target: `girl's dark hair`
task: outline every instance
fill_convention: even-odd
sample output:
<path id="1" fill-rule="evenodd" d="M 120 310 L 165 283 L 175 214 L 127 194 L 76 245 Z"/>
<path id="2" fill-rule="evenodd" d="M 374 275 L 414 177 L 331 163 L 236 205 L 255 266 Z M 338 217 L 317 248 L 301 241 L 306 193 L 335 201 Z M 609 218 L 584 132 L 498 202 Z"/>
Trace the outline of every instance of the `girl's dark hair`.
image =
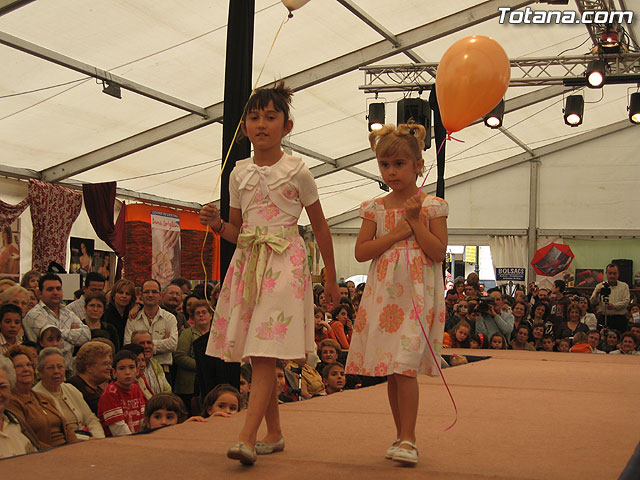
<path id="1" fill-rule="evenodd" d="M 539 306 L 543 306 L 545 308 L 545 312 L 543 315 L 543 320 L 547 320 L 549 315 L 549 311 L 550 309 L 548 305 L 546 303 L 542 302 L 538 302 L 532 307 L 530 313 L 531 311 L 530 316 L 532 320 L 535 318 L 534 313 L 535 315 L 535 311 Z"/>
<path id="2" fill-rule="evenodd" d="M 192 298 L 196 298 L 194 299 L 199 300 L 201 299 L 197 296 L 193 294 L 189 294 L 184 298 L 183 303 L 183 312 L 187 317 L 188 318 L 192 316 L 192 313 L 188 311 L 187 305 L 189 300 Z"/>
<path id="3" fill-rule="evenodd" d="M 152 414 L 156 411 L 162 409 L 176 413 L 178 417 L 178 423 L 182 423 L 189 417 L 185 407 L 184 403 L 180 397 L 172 393 L 160 393 L 152 396 L 147 402 L 145 407 L 143 431 L 150 431 L 148 424 Z"/>
<path id="4" fill-rule="evenodd" d="M 203 401 L 202 410 L 202 416 L 207 418 L 211 415 L 207 412 L 215 403 L 220 395 L 226 392 L 231 393 L 237 397 L 239 407 L 241 403 L 241 398 L 240 393 L 237 388 L 229 384 L 219 384 L 210 391 L 205 397 Z"/>
<path id="5" fill-rule="evenodd" d="M 289 119 L 291 100 L 292 100 L 293 90 L 285 85 L 283 80 L 279 80 L 272 88 L 260 88 L 256 90 L 247 102 L 246 107 L 243 113 L 242 120 L 244 122 L 248 114 L 256 110 L 261 110 L 267 107 L 270 101 L 277 112 L 283 112 L 285 125 Z"/>
<path id="6" fill-rule="evenodd" d="M 502 349 L 507 349 L 507 343 L 505 337 L 501 334 L 496 332 L 492 335 L 491 336 L 488 343 L 488 347 L 491 348 L 491 344 L 494 337 L 500 337 L 502 340 Z"/>
<path id="7" fill-rule="evenodd" d="M 349 303 L 339 303 L 337 307 L 332 311 L 332 318 L 335 320 L 342 309 L 345 309 L 347 312 L 347 314 L 351 320 L 353 320 L 354 312 L 353 308 L 352 307 Z"/>
<path id="8" fill-rule="evenodd" d="M 473 334 L 471 335 L 470 336 L 470 342 L 473 341 L 477 342 L 479 344 L 480 348 L 485 348 L 485 346 L 483 343 L 483 338 L 482 338 L 477 334 Z"/>

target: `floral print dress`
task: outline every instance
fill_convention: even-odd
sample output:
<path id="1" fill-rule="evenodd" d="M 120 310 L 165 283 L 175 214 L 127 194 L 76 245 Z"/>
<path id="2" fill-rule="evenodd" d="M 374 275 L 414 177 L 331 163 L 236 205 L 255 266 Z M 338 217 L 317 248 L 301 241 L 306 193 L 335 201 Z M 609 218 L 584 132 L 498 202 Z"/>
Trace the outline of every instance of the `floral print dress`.
<path id="1" fill-rule="evenodd" d="M 312 290 L 305 244 L 298 232 L 297 222 L 303 206 L 317 201 L 317 190 L 311 174 L 305 165 L 292 170 L 279 162 L 275 166 L 247 168 L 246 160 L 237 164 L 230 181 L 231 206 L 242 206 L 243 223 L 235 251 L 225 277 L 214 315 L 206 353 L 210 356 L 233 362 L 246 361 L 253 356 L 293 359 L 304 358 L 306 353 L 314 351 L 314 311 Z M 260 184 L 243 181 L 253 176 L 259 177 Z"/>
<path id="2" fill-rule="evenodd" d="M 444 288 L 441 263 L 435 263 L 425 255 L 413 235 L 408 238 L 408 250 L 406 240 L 398 242 L 372 261 L 356 319 L 347 362 L 346 373 L 373 376 L 386 376 L 394 373 L 415 377 L 419 372 L 437 376 L 438 370 L 434 363 L 417 316 L 424 327 L 437 358 L 441 347 L 445 321 Z M 360 210 L 360 217 L 376 222 L 376 239 L 393 230 L 397 222 L 401 221 L 405 212 L 401 209 L 385 209 L 382 197 L 362 203 Z M 448 204 L 440 198 L 427 196 L 423 202 L 420 214 L 421 221 L 428 226 L 430 219 L 448 216 Z"/>

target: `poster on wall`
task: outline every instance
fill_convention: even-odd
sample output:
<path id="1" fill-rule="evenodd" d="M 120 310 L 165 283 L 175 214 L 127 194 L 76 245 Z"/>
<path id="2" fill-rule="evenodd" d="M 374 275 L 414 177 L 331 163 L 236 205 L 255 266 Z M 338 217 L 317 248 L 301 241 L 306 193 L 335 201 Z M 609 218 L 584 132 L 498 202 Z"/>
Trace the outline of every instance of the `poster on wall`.
<path id="1" fill-rule="evenodd" d="M 113 284 L 113 279 L 111 273 L 113 271 L 112 266 L 115 261 L 116 256 L 115 253 L 108 251 L 95 250 L 92 259 L 92 271 L 99 273 L 105 277 L 109 286 Z"/>
<path id="2" fill-rule="evenodd" d="M 70 242 L 71 258 L 70 262 L 69 273 L 76 273 L 85 274 L 92 271 L 95 241 L 92 239 L 77 237 L 71 237 Z"/>
<path id="3" fill-rule="evenodd" d="M 20 256 L 20 247 L 19 243 L 20 233 L 20 220 L 16 219 L 11 225 L 4 226 L 2 230 L 0 250 L 0 278 L 8 278 L 18 282 L 19 280 Z"/>
<path id="4" fill-rule="evenodd" d="M 181 251 L 180 230 L 180 217 L 176 214 L 152 210 L 151 213 L 152 255 L 152 277 L 159 281 L 162 288 L 167 285 L 175 278 L 180 276 L 180 270 L 181 262 L 180 255 Z"/>

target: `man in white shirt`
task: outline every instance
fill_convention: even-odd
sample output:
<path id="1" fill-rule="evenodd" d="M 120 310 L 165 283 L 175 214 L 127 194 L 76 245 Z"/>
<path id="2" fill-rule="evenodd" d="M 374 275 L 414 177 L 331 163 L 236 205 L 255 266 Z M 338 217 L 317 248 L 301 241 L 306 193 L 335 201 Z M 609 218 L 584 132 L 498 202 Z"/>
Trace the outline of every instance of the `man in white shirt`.
<path id="1" fill-rule="evenodd" d="M 60 330 L 62 338 L 62 350 L 66 361 L 70 360 L 74 347 L 82 345 L 91 339 L 91 330 L 75 314 L 62 305 L 62 280 L 57 274 L 47 273 L 40 278 L 39 283 L 41 294 L 40 302 L 31 309 L 23 319 L 23 327 L 27 338 L 32 341 L 37 342 L 42 328 L 48 325 L 54 325 Z"/>
<path id="2" fill-rule="evenodd" d="M 165 373 L 169 371 L 169 368 L 172 363 L 172 353 L 176 351 L 178 336 L 177 321 L 174 315 L 159 307 L 161 287 L 158 281 L 153 278 L 144 282 L 142 288 L 142 295 L 143 307 L 134 319 L 128 319 L 125 329 L 124 343 L 131 343 L 131 336 L 134 331 L 146 331 L 150 333 L 154 344 L 153 349 L 154 357 L 163 367 Z"/>
<path id="3" fill-rule="evenodd" d="M 627 332 L 628 326 L 628 321 L 626 315 L 630 300 L 629 286 L 624 282 L 618 280 L 619 274 L 618 266 L 614 264 L 609 264 L 606 268 L 606 272 L 607 282 L 598 283 L 594 289 L 590 300 L 593 306 L 597 308 L 598 317 L 600 324 L 616 330 L 621 333 Z M 611 291 L 606 296 L 608 286 Z"/>
<path id="4" fill-rule="evenodd" d="M 103 292 L 106 281 L 103 275 L 96 272 L 89 272 L 86 276 L 84 282 L 83 291 L 83 295 L 77 300 L 68 304 L 66 308 L 73 312 L 83 321 L 86 317 L 86 310 L 85 297 L 90 293 Z"/>

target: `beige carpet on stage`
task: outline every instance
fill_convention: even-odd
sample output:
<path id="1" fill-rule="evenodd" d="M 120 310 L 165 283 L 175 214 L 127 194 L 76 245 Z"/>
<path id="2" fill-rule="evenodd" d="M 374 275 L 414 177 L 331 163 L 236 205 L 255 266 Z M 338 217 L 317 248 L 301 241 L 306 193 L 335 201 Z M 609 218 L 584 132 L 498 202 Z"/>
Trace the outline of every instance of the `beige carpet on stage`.
<path id="1" fill-rule="evenodd" d="M 444 370 L 458 407 L 458 422 L 450 431 L 442 431 L 455 419 L 453 408 L 440 378 L 419 377 L 421 398 L 417 429 L 420 462 L 416 468 L 402 467 L 384 459 L 384 452 L 396 436 L 388 405 L 385 384 L 281 406 L 281 417 L 286 440 L 286 451 L 261 457 L 253 467 L 244 467 L 224 456 L 244 420 L 242 412 L 231 419 L 216 418 L 207 423 L 192 423 L 166 428 L 151 434 L 87 442 L 0 462 L 0 477 L 8 479 L 157 479 L 257 478 L 262 479 L 357 479 L 418 478 L 441 479 L 616 479 L 623 469 L 640 438 L 640 357 L 558 353 L 475 350 L 493 358 Z M 470 350 L 450 350 L 443 353 L 465 354 Z"/>

